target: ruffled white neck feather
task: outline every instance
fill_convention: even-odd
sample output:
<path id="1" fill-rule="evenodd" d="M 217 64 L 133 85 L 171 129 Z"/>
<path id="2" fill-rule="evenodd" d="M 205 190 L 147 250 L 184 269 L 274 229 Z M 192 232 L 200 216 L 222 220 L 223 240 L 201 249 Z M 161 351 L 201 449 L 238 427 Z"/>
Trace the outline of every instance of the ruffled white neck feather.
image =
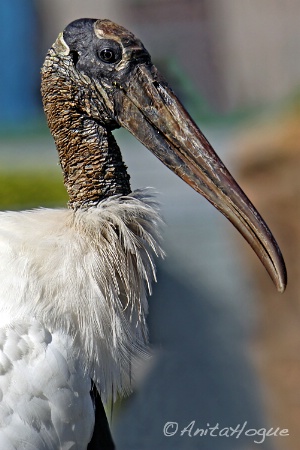
<path id="1" fill-rule="evenodd" d="M 125 197 L 116 196 L 105 199 L 96 207 L 74 211 L 69 209 L 52 210 L 48 209 L 20 212 L 0 213 L 0 307 L 0 327 L 9 327 L 22 322 L 26 318 L 33 318 L 41 322 L 52 332 L 60 331 L 72 337 L 73 348 L 85 370 L 95 381 L 104 399 L 130 390 L 132 366 L 137 358 L 147 350 L 147 327 L 145 321 L 147 310 L 147 294 L 151 292 L 151 283 L 155 276 L 154 256 L 163 256 L 160 244 L 160 229 L 162 223 L 156 203 L 148 190 L 139 190 Z"/>

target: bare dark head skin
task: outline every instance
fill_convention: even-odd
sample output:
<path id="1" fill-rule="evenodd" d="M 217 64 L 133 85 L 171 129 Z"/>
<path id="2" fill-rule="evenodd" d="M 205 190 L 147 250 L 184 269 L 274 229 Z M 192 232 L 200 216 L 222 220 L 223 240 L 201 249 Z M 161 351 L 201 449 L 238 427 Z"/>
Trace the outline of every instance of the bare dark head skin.
<path id="1" fill-rule="evenodd" d="M 280 250 L 269 229 L 255 208 L 235 181 L 161 75 L 151 63 L 151 59 L 140 40 L 124 28 L 108 20 L 80 19 L 70 24 L 58 38 L 48 53 L 42 71 L 42 90 L 44 105 L 50 129 L 56 142 L 64 175 L 64 179 L 70 198 L 69 204 L 74 209 L 93 206 L 107 196 L 118 194 L 126 195 L 130 193 L 129 178 L 118 147 L 110 131 L 121 125 L 128 130 L 161 160 L 166 165 L 194 189 L 206 198 L 231 221 L 252 247 L 269 273 L 278 290 L 283 293 L 286 285 L 286 270 Z"/>
<path id="2" fill-rule="evenodd" d="M 107 89 L 113 89 L 117 84 L 122 85 L 129 81 L 128 76 L 136 64 L 151 64 L 151 58 L 141 42 L 131 33 L 124 28 L 109 21 L 105 20 L 82 19 L 72 23 L 64 30 L 63 39 L 69 47 L 77 70 L 83 72 L 92 79 L 99 79 L 106 84 Z"/>

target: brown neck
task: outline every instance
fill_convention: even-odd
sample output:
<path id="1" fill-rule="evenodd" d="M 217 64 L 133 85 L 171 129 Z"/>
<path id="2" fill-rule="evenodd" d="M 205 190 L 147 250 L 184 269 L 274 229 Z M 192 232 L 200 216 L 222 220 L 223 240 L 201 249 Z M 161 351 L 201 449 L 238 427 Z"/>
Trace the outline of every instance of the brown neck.
<path id="1" fill-rule="evenodd" d="M 126 195 L 131 192 L 128 174 L 118 146 L 110 130 L 100 123 L 80 111 L 77 107 L 78 103 L 77 98 L 79 92 L 74 92 L 74 87 L 67 83 L 66 79 L 58 75 L 47 67 L 42 69 L 42 94 L 49 127 L 55 141 L 64 177 L 64 181 L 69 197 L 69 205 L 74 209 L 84 206 L 93 206 L 103 199 L 116 194 Z"/>

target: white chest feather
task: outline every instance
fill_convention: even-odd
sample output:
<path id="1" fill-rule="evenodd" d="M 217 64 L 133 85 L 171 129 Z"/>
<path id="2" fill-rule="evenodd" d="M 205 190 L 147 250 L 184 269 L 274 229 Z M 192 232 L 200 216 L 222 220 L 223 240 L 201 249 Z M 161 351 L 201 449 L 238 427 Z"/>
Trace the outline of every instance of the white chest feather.
<path id="1" fill-rule="evenodd" d="M 11 213 L 0 213 L 0 341 L 3 351 L 0 363 L 4 365 L 4 379 L 16 386 L 20 383 L 18 389 L 8 390 L 7 409 L 2 410 L 2 427 L 8 417 L 12 421 L 11 411 L 18 402 L 19 388 L 31 395 L 35 405 L 43 411 L 43 393 L 48 380 L 46 367 L 41 361 L 55 361 L 57 354 L 61 362 L 62 383 L 70 383 L 63 374 L 77 372 L 84 385 L 86 375 L 94 380 L 104 400 L 119 392 L 130 391 L 131 368 L 136 358 L 147 350 L 147 330 L 145 322 L 147 311 L 146 295 L 155 274 L 153 255 L 163 255 L 159 243 L 159 230 L 161 223 L 153 197 L 146 191 L 138 191 L 127 197 L 114 197 L 101 202 L 98 206 L 84 210 L 41 210 Z M 41 327 L 45 336 L 40 342 L 36 339 L 31 339 L 31 326 Z M 32 373 L 42 380 L 42 385 L 30 384 L 29 391 L 26 387 Z M 22 388 L 21 368 L 27 375 Z M 56 387 L 64 392 L 69 395 L 65 387 Z M 70 405 L 75 405 L 74 398 L 70 399 Z M 20 406 L 19 418 L 24 413 Z M 37 422 L 33 417 L 32 426 Z M 37 390 L 30 394 L 30 389 Z M 70 391 L 74 393 L 72 385 Z"/>
<path id="2" fill-rule="evenodd" d="M 4 450 L 29 450 L 33 449 L 46 450 L 85 450 L 91 438 L 94 424 L 94 411 L 90 395 L 91 381 L 89 376 L 83 372 L 79 362 L 74 356 L 72 338 L 57 332 L 52 333 L 35 320 L 31 319 L 20 323 L 1 331 L 0 368 L 0 448 Z"/>

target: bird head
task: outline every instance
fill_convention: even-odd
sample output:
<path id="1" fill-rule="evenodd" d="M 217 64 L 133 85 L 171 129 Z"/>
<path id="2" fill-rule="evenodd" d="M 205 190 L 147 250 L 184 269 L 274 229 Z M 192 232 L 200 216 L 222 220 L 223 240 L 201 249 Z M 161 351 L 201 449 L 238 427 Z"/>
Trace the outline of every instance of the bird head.
<path id="1" fill-rule="evenodd" d="M 124 28 L 108 20 L 80 19 L 72 23 L 60 34 L 52 48 L 52 60 L 62 76 L 68 77 L 74 90 L 74 101 L 78 110 L 110 129 L 122 126 L 128 130 L 169 168 L 216 207 L 238 229 L 254 250 L 269 273 L 278 290 L 283 293 L 286 285 L 286 270 L 280 250 L 267 225 L 226 168 L 209 143 L 152 62 L 149 54 L 139 39 Z"/>

